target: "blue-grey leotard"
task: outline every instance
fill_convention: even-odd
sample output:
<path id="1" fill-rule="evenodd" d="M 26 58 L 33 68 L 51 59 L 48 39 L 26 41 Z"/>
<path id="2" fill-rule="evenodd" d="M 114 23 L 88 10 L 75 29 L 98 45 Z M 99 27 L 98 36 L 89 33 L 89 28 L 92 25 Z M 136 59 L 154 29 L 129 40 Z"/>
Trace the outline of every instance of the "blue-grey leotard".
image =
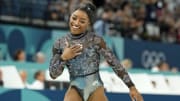
<path id="1" fill-rule="evenodd" d="M 100 77 L 99 72 L 100 55 L 102 55 L 112 67 L 114 71 L 124 82 L 128 87 L 134 86 L 134 85 L 125 69 L 123 67 L 120 63 L 119 60 L 116 59 L 114 55 L 111 51 L 106 45 L 103 39 L 92 32 L 87 32 L 80 35 L 76 36 L 75 36 L 71 34 L 67 34 L 67 35 L 63 37 L 58 39 L 55 43 L 53 47 L 53 56 L 50 62 L 49 71 L 50 71 L 50 75 L 53 79 L 54 78 L 58 77 L 62 73 L 65 66 L 67 67 L 70 75 L 70 86 L 73 87 L 77 88 L 78 93 L 79 93 L 83 100 L 83 101 L 87 101 L 89 97 L 98 87 L 103 86 L 103 84 Z M 78 44 L 82 44 L 83 46 L 82 54 L 79 55 L 72 59 L 66 61 L 62 61 L 60 58 L 61 55 L 65 46 L 66 40 L 67 40 L 70 45 Z"/>

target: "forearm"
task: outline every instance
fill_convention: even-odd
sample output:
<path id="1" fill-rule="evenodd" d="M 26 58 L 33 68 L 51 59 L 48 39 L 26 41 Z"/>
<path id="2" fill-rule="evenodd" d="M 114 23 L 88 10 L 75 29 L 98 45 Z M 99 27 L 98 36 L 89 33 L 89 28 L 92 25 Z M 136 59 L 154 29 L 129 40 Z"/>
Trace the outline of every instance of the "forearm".
<path id="1" fill-rule="evenodd" d="M 103 54 L 108 63 L 112 68 L 115 73 L 116 73 L 118 77 L 120 77 L 123 81 L 129 88 L 133 86 L 134 86 L 134 85 L 131 79 L 126 70 L 120 63 L 121 62 L 117 60 L 117 59 L 109 48 L 105 48 L 107 49 L 101 49 L 101 54 Z"/>
<path id="2" fill-rule="evenodd" d="M 51 78 L 55 79 L 56 78 L 60 75 L 61 75 L 64 69 L 64 67 L 66 64 L 66 62 L 60 59 L 60 55 L 59 54 L 55 54 L 52 58 L 50 62 L 49 70 Z"/>
<path id="3" fill-rule="evenodd" d="M 119 63 L 119 66 L 115 66 L 113 69 L 115 73 L 116 73 L 118 77 L 120 77 L 127 86 L 129 88 L 133 86 L 134 86 L 134 84 L 131 79 L 124 67 L 121 67 Z"/>

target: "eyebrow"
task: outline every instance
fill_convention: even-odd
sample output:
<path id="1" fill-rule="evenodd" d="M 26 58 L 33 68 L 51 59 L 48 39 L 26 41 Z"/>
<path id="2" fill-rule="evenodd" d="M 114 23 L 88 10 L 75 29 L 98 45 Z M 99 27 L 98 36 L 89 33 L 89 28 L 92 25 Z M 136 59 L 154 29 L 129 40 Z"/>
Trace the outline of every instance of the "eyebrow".
<path id="1" fill-rule="evenodd" d="M 80 17 L 81 20 L 86 20 L 88 19 L 84 18 Z M 72 16 L 79 17 L 77 15 L 73 14 Z"/>

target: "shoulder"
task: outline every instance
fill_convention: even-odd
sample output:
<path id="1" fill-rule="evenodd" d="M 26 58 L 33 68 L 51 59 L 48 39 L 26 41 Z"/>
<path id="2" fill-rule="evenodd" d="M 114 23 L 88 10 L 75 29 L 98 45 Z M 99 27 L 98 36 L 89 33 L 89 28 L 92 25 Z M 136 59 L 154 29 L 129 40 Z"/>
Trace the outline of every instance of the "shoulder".
<path id="1" fill-rule="evenodd" d="M 104 40 L 101 36 L 99 36 L 96 34 L 94 34 L 94 42 L 99 45 L 101 46 L 99 47 L 105 48 L 106 44 Z"/>
<path id="2" fill-rule="evenodd" d="M 94 42 L 98 44 L 99 42 L 100 44 L 103 39 L 102 37 L 94 33 L 94 37 L 93 38 Z"/>
<path id="3" fill-rule="evenodd" d="M 55 40 L 53 47 L 58 49 L 63 46 L 64 46 L 65 42 L 65 41 L 68 37 L 66 34 L 65 36 L 59 37 L 59 38 Z"/>

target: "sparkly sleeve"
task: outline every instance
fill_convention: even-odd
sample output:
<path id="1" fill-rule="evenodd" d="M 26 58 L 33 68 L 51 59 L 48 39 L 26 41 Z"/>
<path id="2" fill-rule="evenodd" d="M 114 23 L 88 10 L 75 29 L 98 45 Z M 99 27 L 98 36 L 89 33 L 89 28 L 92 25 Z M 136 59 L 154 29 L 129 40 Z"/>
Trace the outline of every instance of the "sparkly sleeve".
<path id="1" fill-rule="evenodd" d="M 57 40 L 54 45 L 52 50 L 53 56 L 51 57 L 49 69 L 50 77 L 54 79 L 58 77 L 60 75 L 61 75 L 64 69 L 64 67 L 66 64 L 66 62 L 61 60 L 60 57 L 62 53 L 62 49 L 60 49 L 60 40 Z"/>
<path id="2" fill-rule="evenodd" d="M 118 77 L 120 77 L 126 85 L 130 88 L 132 86 L 134 86 L 134 84 L 131 79 L 126 70 L 120 63 L 120 62 L 115 56 L 112 52 L 106 45 L 106 44 L 102 38 L 99 38 L 100 47 L 101 47 L 99 51 L 101 55 L 103 55 L 106 60 Z"/>

